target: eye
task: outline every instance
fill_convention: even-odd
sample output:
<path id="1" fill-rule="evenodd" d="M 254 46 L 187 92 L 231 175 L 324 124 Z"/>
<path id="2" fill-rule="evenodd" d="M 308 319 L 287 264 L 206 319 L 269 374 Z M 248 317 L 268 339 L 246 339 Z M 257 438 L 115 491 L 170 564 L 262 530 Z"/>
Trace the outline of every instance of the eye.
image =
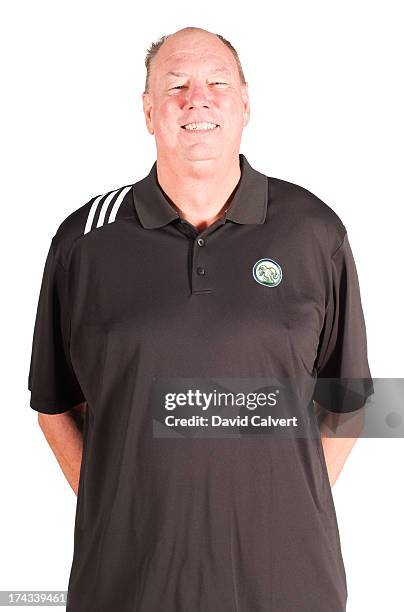
<path id="1" fill-rule="evenodd" d="M 227 85 L 227 83 L 225 82 L 214 82 L 211 84 L 216 85 Z M 172 89 L 181 89 L 185 87 L 185 85 L 179 85 L 171 88 Z"/>

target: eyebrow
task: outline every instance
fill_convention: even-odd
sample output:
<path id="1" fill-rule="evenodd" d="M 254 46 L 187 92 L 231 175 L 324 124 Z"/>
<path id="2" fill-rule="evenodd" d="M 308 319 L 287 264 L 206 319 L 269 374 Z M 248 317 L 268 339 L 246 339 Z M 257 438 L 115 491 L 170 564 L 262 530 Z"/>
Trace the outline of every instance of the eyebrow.
<path id="1" fill-rule="evenodd" d="M 187 73 L 180 72 L 176 71 L 170 71 L 166 73 L 166 76 L 171 75 L 179 77 L 184 77 L 188 76 Z M 213 73 L 217 73 L 221 72 L 230 74 L 230 73 L 229 69 L 222 67 L 224 68 L 217 68 L 211 71 Z"/>

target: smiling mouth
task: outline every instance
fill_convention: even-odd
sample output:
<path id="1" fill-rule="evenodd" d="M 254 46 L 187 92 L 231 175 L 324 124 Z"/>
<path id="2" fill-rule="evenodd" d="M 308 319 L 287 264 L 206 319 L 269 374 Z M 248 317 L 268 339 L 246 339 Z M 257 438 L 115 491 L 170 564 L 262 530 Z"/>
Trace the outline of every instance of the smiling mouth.
<path id="1" fill-rule="evenodd" d="M 189 123 L 182 126 L 180 127 L 183 129 L 187 131 L 198 132 L 204 132 L 213 131 L 217 128 L 220 127 L 219 125 L 211 122 L 195 122 L 193 123 Z"/>

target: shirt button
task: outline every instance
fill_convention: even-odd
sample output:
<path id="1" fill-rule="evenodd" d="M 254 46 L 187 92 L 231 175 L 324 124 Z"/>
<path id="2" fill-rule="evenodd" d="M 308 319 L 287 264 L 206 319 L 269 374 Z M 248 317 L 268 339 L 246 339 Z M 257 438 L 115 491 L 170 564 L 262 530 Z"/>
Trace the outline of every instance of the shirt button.
<path id="1" fill-rule="evenodd" d="M 205 268 L 201 267 L 198 267 L 197 270 L 197 274 L 200 275 L 204 275 L 205 273 Z"/>
<path id="2" fill-rule="evenodd" d="M 204 246 L 205 242 L 203 238 L 198 238 L 197 242 L 199 246 Z"/>

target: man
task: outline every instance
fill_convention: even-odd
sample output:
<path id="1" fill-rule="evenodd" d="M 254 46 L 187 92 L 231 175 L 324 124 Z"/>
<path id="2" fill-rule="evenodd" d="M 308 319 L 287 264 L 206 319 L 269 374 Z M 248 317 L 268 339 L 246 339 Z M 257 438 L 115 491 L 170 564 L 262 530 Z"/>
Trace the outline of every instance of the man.
<path id="1" fill-rule="evenodd" d="M 46 262 L 37 312 L 29 377 L 32 407 L 39 412 L 39 423 L 78 499 L 75 526 L 75 548 L 69 584 L 68 612 L 182 612 L 342 612 L 346 606 L 346 581 L 331 490 L 356 438 L 288 437 L 254 431 L 253 419 L 245 436 L 240 422 L 231 434 L 189 426 L 190 419 L 178 419 L 172 429 L 154 398 L 163 387 L 178 399 L 190 380 L 202 387 L 216 381 L 221 389 L 238 388 L 245 381 L 280 379 L 319 381 L 334 378 L 334 386 L 318 384 L 307 397 L 318 400 L 330 415 L 357 410 L 372 390 L 358 281 L 345 227 L 334 211 L 305 188 L 257 172 L 239 151 L 242 132 L 250 116 L 248 90 L 236 51 L 224 38 L 197 28 L 185 28 L 153 44 L 146 59 L 147 79 L 142 101 L 148 131 L 155 136 L 158 157 L 148 176 L 138 182 L 96 196 L 64 220 L 53 237 Z M 359 380 L 359 394 L 338 393 L 338 379 Z M 314 401 L 299 404 L 301 423 L 313 425 Z M 196 404 L 166 406 L 173 420 Z M 210 414 L 205 405 L 197 417 Z"/>

